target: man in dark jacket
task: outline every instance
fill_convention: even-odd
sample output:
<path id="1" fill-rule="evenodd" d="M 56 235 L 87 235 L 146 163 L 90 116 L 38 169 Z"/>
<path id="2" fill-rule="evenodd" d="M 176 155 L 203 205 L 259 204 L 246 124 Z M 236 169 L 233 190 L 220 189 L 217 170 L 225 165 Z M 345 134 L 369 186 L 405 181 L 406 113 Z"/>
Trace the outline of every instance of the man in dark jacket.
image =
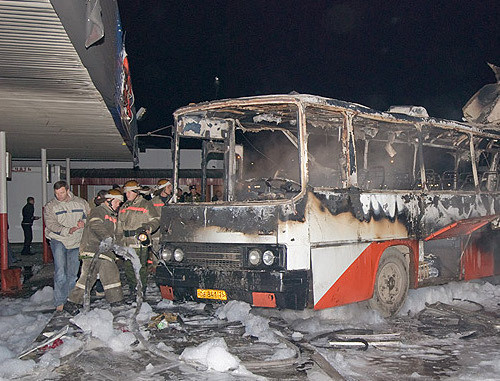
<path id="1" fill-rule="evenodd" d="M 33 236 L 32 229 L 33 221 L 40 218 L 34 215 L 34 197 L 28 197 L 26 205 L 22 208 L 22 216 L 23 218 L 21 224 L 24 234 L 24 245 L 23 249 L 21 253 L 23 255 L 31 255 L 31 245 Z"/>

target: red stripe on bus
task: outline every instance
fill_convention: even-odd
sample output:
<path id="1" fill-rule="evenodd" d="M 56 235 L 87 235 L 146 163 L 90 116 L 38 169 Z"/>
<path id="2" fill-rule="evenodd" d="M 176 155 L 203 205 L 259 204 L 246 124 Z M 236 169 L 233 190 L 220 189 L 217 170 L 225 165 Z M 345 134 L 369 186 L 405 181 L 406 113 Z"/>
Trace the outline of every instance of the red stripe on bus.
<path id="1" fill-rule="evenodd" d="M 377 269 L 380 258 L 385 249 L 391 246 L 401 245 L 409 247 L 414 258 L 410 262 L 410 280 L 414 280 L 413 287 L 416 287 L 417 278 L 416 274 L 412 275 L 413 268 L 411 264 L 416 259 L 418 264 L 418 241 L 410 240 L 392 240 L 381 242 L 374 242 L 368 246 L 346 270 L 313 307 L 317 310 L 337 306 L 369 299 L 372 297 Z"/>

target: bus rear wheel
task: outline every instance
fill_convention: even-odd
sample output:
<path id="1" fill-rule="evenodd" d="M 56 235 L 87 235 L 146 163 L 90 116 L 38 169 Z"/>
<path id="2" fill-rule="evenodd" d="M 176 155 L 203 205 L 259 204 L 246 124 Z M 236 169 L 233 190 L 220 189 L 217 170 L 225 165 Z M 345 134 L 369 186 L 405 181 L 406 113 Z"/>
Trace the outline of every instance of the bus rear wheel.
<path id="1" fill-rule="evenodd" d="M 369 303 L 372 308 L 380 312 L 382 316 L 387 317 L 394 316 L 401 308 L 405 301 L 409 286 L 409 278 L 407 266 L 402 253 L 393 248 L 389 248 L 383 254 L 380 260 L 375 280 L 373 296 Z"/>

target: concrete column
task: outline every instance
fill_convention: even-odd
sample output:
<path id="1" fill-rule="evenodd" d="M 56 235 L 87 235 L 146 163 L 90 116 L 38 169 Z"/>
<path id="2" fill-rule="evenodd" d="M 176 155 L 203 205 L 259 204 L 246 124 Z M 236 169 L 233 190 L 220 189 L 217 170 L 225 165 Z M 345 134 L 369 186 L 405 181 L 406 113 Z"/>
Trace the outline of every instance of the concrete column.
<path id="1" fill-rule="evenodd" d="M 70 190 L 71 188 L 71 184 L 70 167 L 70 158 L 66 158 L 66 181 L 69 187 Z"/>
<path id="2" fill-rule="evenodd" d="M 41 149 L 41 172 L 42 192 L 42 205 L 44 206 L 47 202 L 47 164 L 46 149 Z"/>
<path id="3" fill-rule="evenodd" d="M 45 232 L 45 227 L 44 208 L 47 202 L 47 162 L 46 149 L 41 149 L 41 175 L 42 197 L 42 239 L 43 251 L 42 255 L 43 263 L 48 263 L 52 261 L 52 254 L 49 246 L 46 239 Z"/>
<path id="4" fill-rule="evenodd" d="M 1 254 L 0 269 L 3 271 L 8 269 L 8 226 L 7 203 L 7 190 L 6 167 L 6 135 L 4 131 L 0 131 L 0 248 Z M 3 288 L 3 278 L 2 276 L 2 290 Z"/>
<path id="5" fill-rule="evenodd" d="M 8 226 L 7 203 L 7 162 L 6 139 L 6 135 L 4 131 L 0 131 L 0 136 L 0 251 L 1 287 L 2 293 L 13 293 L 22 290 L 21 277 L 21 269 L 20 267 L 9 269 L 8 266 Z"/>

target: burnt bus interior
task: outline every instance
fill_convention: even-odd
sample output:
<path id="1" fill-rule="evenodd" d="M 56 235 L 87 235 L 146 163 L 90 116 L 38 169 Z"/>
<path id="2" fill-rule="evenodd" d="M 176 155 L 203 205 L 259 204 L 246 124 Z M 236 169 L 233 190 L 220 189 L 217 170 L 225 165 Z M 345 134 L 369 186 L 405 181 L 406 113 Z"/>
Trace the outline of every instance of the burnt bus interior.
<path id="1" fill-rule="evenodd" d="M 491 192 L 500 190 L 499 175 L 500 142 L 494 134 L 471 134 L 450 123 L 446 129 L 444 123 L 433 122 L 432 126 L 420 119 L 405 116 L 390 118 L 356 113 L 352 118 L 353 144 L 355 152 L 349 152 L 345 130 L 346 118 L 343 112 L 320 106 L 307 106 L 305 112 L 307 127 L 306 143 L 308 154 L 308 186 L 335 189 L 354 186 L 364 190 L 471 191 Z M 234 154 L 236 158 L 234 174 L 228 173 L 229 133 L 221 139 L 205 139 L 199 143 L 202 150 L 202 170 L 225 169 L 225 184 L 224 201 L 266 201 L 291 198 L 300 192 L 301 184 L 299 143 L 297 120 L 298 112 L 296 104 L 278 104 L 252 105 L 219 108 L 189 115 L 208 120 L 227 120 L 234 126 Z M 227 179 L 232 179 L 234 189 L 229 193 Z M 349 174 L 355 174 L 348 182 Z M 207 184 L 205 174 L 202 183 Z"/>
<path id="2" fill-rule="evenodd" d="M 301 191 L 300 178 L 300 161 L 298 145 L 297 106 L 289 104 L 268 105 L 262 106 L 240 106 L 234 109 L 229 107 L 188 115 L 183 117 L 197 120 L 204 119 L 212 121 L 224 120 L 234 127 L 234 134 L 228 133 L 214 139 L 205 139 L 199 144 L 202 151 L 202 173 L 211 169 L 222 169 L 225 174 L 224 200 L 235 201 L 266 201 L 278 199 L 290 199 Z M 230 156 L 232 143 L 229 139 L 234 139 L 234 156 L 236 157 L 234 170 L 230 170 Z M 207 179 L 204 175 L 202 181 L 202 190 Z M 180 139 L 182 145 L 182 139 L 192 139 L 188 136 Z M 228 184 L 227 179 L 232 179 L 232 184 Z"/>

